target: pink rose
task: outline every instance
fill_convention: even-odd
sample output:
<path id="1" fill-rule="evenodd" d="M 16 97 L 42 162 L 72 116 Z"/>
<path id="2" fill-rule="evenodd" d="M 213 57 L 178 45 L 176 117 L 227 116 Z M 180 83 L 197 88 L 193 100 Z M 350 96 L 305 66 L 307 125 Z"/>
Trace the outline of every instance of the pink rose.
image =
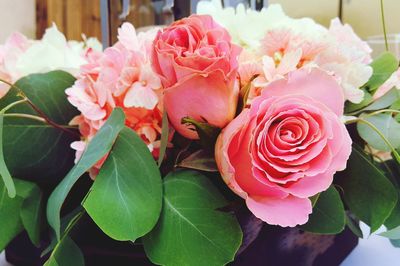
<path id="1" fill-rule="evenodd" d="M 205 119 L 208 123 L 222 128 L 234 118 L 238 94 L 238 89 L 235 85 L 236 76 L 238 67 L 238 56 L 241 50 L 238 46 L 231 43 L 231 38 L 226 30 L 216 23 L 211 16 L 193 15 L 176 22 L 159 32 L 153 43 L 152 65 L 155 72 L 159 75 L 164 88 L 164 102 L 171 123 L 179 133 L 188 138 L 194 139 L 198 138 L 197 134 L 181 123 L 181 119 L 188 116 L 199 121 Z"/>
<path id="2" fill-rule="evenodd" d="M 261 95 L 254 99 L 250 109 L 246 109 L 225 128 L 218 139 L 216 147 L 216 160 L 224 180 L 233 191 L 245 199 L 248 207 L 257 217 L 270 224 L 285 226 L 293 226 L 306 223 L 309 215 L 312 211 L 312 205 L 309 197 L 325 190 L 331 185 L 335 172 L 345 169 L 348 158 L 351 152 L 351 140 L 345 126 L 341 122 L 339 117 L 343 114 L 344 98 L 341 88 L 333 78 L 319 69 L 301 69 L 288 74 L 287 78 L 270 83 L 263 91 Z"/>

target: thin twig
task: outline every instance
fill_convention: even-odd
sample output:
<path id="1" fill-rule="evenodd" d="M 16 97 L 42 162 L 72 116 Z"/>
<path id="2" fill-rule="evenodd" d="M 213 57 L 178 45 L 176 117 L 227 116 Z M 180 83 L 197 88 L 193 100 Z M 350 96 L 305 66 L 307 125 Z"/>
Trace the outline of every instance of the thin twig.
<path id="1" fill-rule="evenodd" d="M 383 0 L 380 0 L 381 17 L 383 30 L 384 35 L 385 45 L 386 51 L 389 51 L 388 41 L 387 39 L 386 26 L 384 12 L 384 7 Z"/>

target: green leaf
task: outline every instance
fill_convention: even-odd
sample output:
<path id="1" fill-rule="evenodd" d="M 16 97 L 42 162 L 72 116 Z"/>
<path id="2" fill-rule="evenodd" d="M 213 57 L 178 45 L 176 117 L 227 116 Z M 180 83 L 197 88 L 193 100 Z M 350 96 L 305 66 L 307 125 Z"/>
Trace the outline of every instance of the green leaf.
<path id="1" fill-rule="evenodd" d="M 366 84 L 366 85 L 369 89 L 369 91 L 373 91 L 377 89 L 379 87 L 390 77 L 393 72 L 397 70 L 398 66 L 398 61 L 396 57 L 396 56 L 391 53 L 387 52 L 385 52 L 382 54 L 371 63 L 371 67 L 373 68 L 373 73 L 370 79 Z"/>
<path id="2" fill-rule="evenodd" d="M 85 264 L 83 255 L 79 248 L 71 238 L 66 235 L 56 246 L 51 255 L 44 265 L 47 266 L 84 266 Z"/>
<path id="3" fill-rule="evenodd" d="M 41 122 L 25 118 L 5 117 L 4 122 L 3 136 L 4 154 L 6 164 L 13 177 L 18 178 L 54 184 L 58 182 L 68 171 L 72 167 L 75 153 L 70 147 L 71 142 L 79 139 L 78 134 L 74 135 L 65 131 Z M 71 119 L 80 113 L 68 101 L 65 93 L 65 89 L 72 86 L 75 80 L 73 76 L 68 73 L 61 71 L 54 71 L 43 74 L 35 74 L 27 76 L 19 80 L 15 85 L 19 87 L 35 106 L 42 111 L 52 121 L 62 126 L 66 127 Z M 0 100 L 0 110 L 11 103 L 21 99 L 17 94 L 19 93 L 13 87 L 8 94 Z M 39 115 L 27 102 L 16 106 L 8 111 L 10 113 L 18 113 L 34 115 Z"/>
<path id="4" fill-rule="evenodd" d="M 16 195 L 16 190 L 15 185 L 12 178 L 7 166 L 5 162 L 3 148 L 3 123 L 4 121 L 3 112 L 0 112 L 0 174 L 1 176 L 8 193 L 9 198 L 14 198 Z"/>
<path id="5" fill-rule="evenodd" d="M 216 164 L 215 159 L 213 155 L 210 155 L 210 153 L 204 150 L 199 150 L 189 156 L 183 160 L 177 165 L 178 167 L 191 169 L 209 172 L 218 172 L 218 168 Z"/>
<path id="6" fill-rule="evenodd" d="M 393 118 L 391 114 L 385 113 L 375 115 L 371 116 L 365 116 L 361 115 L 361 118 L 369 122 L 375 126 L 391 144 L 395 148 L 400 148 L 400 124 Z M 368 125 L 362 122 L 357 122 L 357 129 L 360 136 L 372 147 L 379 150 L 384 151 L 391 151 L 390 147 L 386 144 L 380 135 Z"/>
<path id="7" fill-rule="evenodd" d="M 393 246 L 393 247 L 398 248 L 400 248 L 400 239 L 395 239 L 397 240 L 391 239 L 390 240 L 390 241 Z"/>
<path id="8" fill-rule="evenodd" d="M 193 126 L 195 131 L 199 134 L 200 142 L 204 149 L 209 150 L 207 151 L 212 151 L 214 150 L 214 146 L 218 136 L 221 131 L 221 129 L 215 126 L 211 125 L 206 122 L 203 122 L 197 121 L 189 117 L 183 117 L 181 123 L 184 124 Z"/>
<path id="9" fill-rule="evenodd" d="M 390 239 L 394 239 L 395 240 L 400 239 L 400 226 L 399 226 L 395 228 L 387 231 L 385 232 L 380 233 L 379 235 L 386 237 Z"/>
<path id="10" fill-rule="evenodd" d="M 381 170 L 374 165 L 364 152 L 357 148 L 353 148 L 353 151 L 348 162 L 346 170 L 341 175 L 340 184 L 344 191 L 344 199 L 352 213 L 356 215 L 361 220 L 371 227 L 371 232 L 376 231 L 390 215 L 398 200 L 397 193 L 393 185 L 386 177 Z"/>
<path id="11" fill-rule="evenodd" d="M 161 211 L 162 201 L 162 185 L 161 176 L 157 166 L 148 148 L 137 134 L 132 130 L 128 128 L 124 128 L 118 137 L 105 163 L 102 167 L 83 205 L 87 212 L 97 225 L 109 236 L 117 240 L 129 240 L 133 241 L 149 232 L 156 224 Z"/>
<path id="12" fill-rule="evenodd" d="M 199 173 L 194 171 L 183 170 L 171 173 L 164 179 L 164 201 L 160 219 L 156 227 L 147 235 L 143 239 L 146 254 L 153 263 L 161 265 L 224 265 L 233 260 L 236 252 L 240 246 L 242 238 L 242 233 L 239 225 L 235 217 L 229 213 L 216 210 L 227 205 L 227 202 L 208 179 Z"/>
<path id="13" fill-rule="evenodd" d="M 371 111 L 383 109 L 390 106 L 396 102 L 398 99 L 399 101 L 399 91 L 397 88 L 393 88 L 384 95 L 376 100 L 370 105 L 363 110 L 366 111 Z"/>
<path id="14" fill-rule="evenodd" d="M 43 222 L 44 212 L 44 203 L 42 199 L 43 196 L 41 190 L 35 184 L 27 197 L 24 200 L 21 207 L 20 215 L 22 223 L 27 232 L 30 239 L 36 246 L 40 246 L 40 234 Z"/>
<path id="15" fill-rule="evenodd" d="M 23 230 L 23 226 L 21 222 L 19 211 L 24 200 L 20 197 L 16 197 L 12 198 L 8 197 L 6 188 L 2 182 L 0 182 L 0 251 L 2 251 L 15 236 Z"/>
<path id="16" fill-rule="evenodd" d="M 302 229 L 309 232 L 321 234 L 335 234 L 339 233 L 344 230 L 345 224 L 345 214 L 344 207 L 339 194 L 333 185 L 329 189 L 321 193 L 313 209 L 313 213 L 310 215 L 309 220 L 306 224 L 301 226 L 301 230 Z"/>
<path id="17" fill-rule="evenodd" d="M 387 229 L 392 229 L 398 226 L 400 226 L 400 200 L 398 200 L 396 205 L 392 211 L 389 217 L 386 219 L 385 223 L 384 223 Z M 400 198 L 400 193 L 398 190 L 398 195 Z"/>
<path id="18" fill-rule="evenodd" d="M 78 162 L 51 194 L 47 206 L 47 218 L 50 225 L 54 230 L 58 240 L 60 237 L 60 213 L 62 205 L 69 192 L 77 180 L 96 163 L 110 151 L 113 144 L 119 133 L 124 128 L 125 115 L 121 108 L 115 108 L 112 113 L 104 125 L 100 129 L 88 145 L 80 160 Z"/>
<path id="19" fill-rule="evenodd" d="M 309 198 L 312 204 L 312 207 L 316 207 L 315 206 L 319 198 L 321 193 L 319 193 Z"/>
<path id="20" fill-rule="evenodd" d="M 169 125 L 168 116 L 166 110 L 164 110 L 162 118 L 162 125 L 161 136 L 160 145 L 158 162 L 158 166 L 162 166 L 161 165 L 165 156 L 166 151 L 168 143 L 169 137 Z"/>
<path id="21" fill-rule="evenodd" d="M 356 104 L 349 101 L 346 101 L 345 104 L 345 114 L 348 114 L 353 112 L 362 110 L 363 108 L 367 106 L 373 102 L 373 98 L 372 98 L 371 94 L 364 89 L 362 89 L 364 92 L 364 97 L 361 103 Z"/>
<path id="22" fill-rule="evenodd" d="M 363 233 L 359 225 L 359 221 L 353 218 L 352 218 L 351 214 L 347 213 L 346 214 L 346 224 L 351 231 L 357 236 L 360 238 L 363 238 Z"/>
<path id="23" fill-rule="evenodd" d="M 25 228 L 28 232 L 28 234 L 34 244 L 38 244 L 39 240 L 39 230 L 35 230 L 40 227 L 40 222 L 41 216 L 37 215 L 33 217 L 25 214 L 25 208 L 26 204 L 30 204 L 36 194 L 41 195 L 41 192 L 37 185 L 31 182 L 15 179 L 16 191 L 17 193 L 15 198 L 9 198 L 6 193 L 6 189 L 3 183 L 0 182 L 0 250 L 3 250 L 8 243 L 19 233 Z"/>

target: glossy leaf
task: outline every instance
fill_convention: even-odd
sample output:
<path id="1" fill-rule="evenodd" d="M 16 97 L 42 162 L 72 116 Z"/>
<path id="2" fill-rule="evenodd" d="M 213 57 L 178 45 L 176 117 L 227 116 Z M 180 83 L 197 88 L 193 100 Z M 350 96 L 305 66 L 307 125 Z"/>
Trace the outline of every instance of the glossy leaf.
<path id="1" fill-rule="evenodd" d="M 341 185 L 344 191 L 344 199 L 352 213 L 356 215 L 359 219 L 367 224 L 371 227 L 371 232 L 376 231 L 385 221 L 389 217 L 397 202 L 398 198 L 397 193 L 393 185 L 386 177 L 380 169 L 376 167 L 366 155 L 365 153 L 358 148 L 353 148 L 353 151 L 348 162 L 346 170 L 341 175 L 340 185 Z"/>
<path id="2" fill-rule="evenodd" d="M 373 74 L 370 79 L 367 83 L 366 86 L 370 89 L 368 90 L 373 91 L 375 90 L 380 86 L 390 77 L 393 72 L 397 70 L 398 66 L 398 61 L 396 57 L 396 56 L 391 53 L 387 52 L 385 52 L 382 54 L 371 63 L 371 67 L 373 68 Z"/>
<path id="3" fill-rule="evenodd" d="M 349 102 L 351 101 L 346 101 L 345 104 L 345 114 L 346 114 L 362 110 L 364 108 L 373 102 L 373 99 L 370 93 L 363 89 L 364 93 L 364 96 L 363 101 L 357 104 Z"/>
<path id="4" fill-rule="evenodd" d="M 309 218 L 309 220 L 306 224 L 301 226 L 301 230 L 302 229 L 309 232 L 321 234 L 335 234 L 339 233 L 344 230 L 345 224 L 345 214 L 344 207 L 339 194 L 335 187 L 331 186 L 329 189 L 321 193 L 314 207 L 313 206 L 313 211 Z"/>
<path id="5" fill-rule="evenodd" d="M 51 194 L 47 206 L 47 218 L 50 225 L 54 230 L 58 240 L 60 237 L 60 213 L 63 203 L 72 187 L 78 179 L 96 163 L 110 151 L 113 144 L 119 133 L 124 127 L 125 116 L 121 108 L 115 108 L 106 122 L 97 133 L 88 145 L 80 160 L 78 162 Z"/>
<path id="6" fill-rule="evenodd" d="M 95 181 L 83 205 L 87 212 L 98 226 L 109 236 L 118 240 L 129 240 L 133 241 L 149 232 L 153 228 L 157 221 L 161 211 L 162 201 L 162 185 L 161 176 L 157 166 L 148 148 L 139 136 L 132 129 L 126 128 L 121 131 L 116 141 L 114 146 Z"/>
<path id="7" fill-rule="evenodd" d="M 16 191 L 17 193 L 15 198 L 8 198 L 5 187 L 0 181 L 0 250 L 4 249 L 7 244 L 19 233 L 25 228 L 32 242 L 37 245 L 39 242 L 40 222 L 42 217 L 42 213 L 36 213 L 36 215 L 30 215 L 30 213 L 26 213 L 33 210 L 26 207 L 31 206 L 37 203 L 41 204 L 41 198 L 37 198 L 37 196 L 41 196 L 41 192 L 37 185 L 33 183 L 21 180 L 15 179 Z"/>
<path id="8" fill-rule="evenodd" d="M 23 202 L 23 198 L 16 196 L 18 197 L 11 198 L 7 195 L 7 191 L 5 186 L 4 186 L 3 182 L 0 182 L 0 251 L 2 251 L 15 236 L 23 230 L 23 226 L 19 215 L 19 211 Z"/>
<path id="9" fill-rule="evenodd" d="M 7 166 L 5 162 L 3 148 L 3 123 L 4 121 L 3 112 L 0 112 L 0 175 L 4 183 L 5 188 L 7 189 L 8 197 L 13 198 L 16 196 L 16 190 L 15 185 L 12 178 Z"/>
<path id="10" fill-rule="evenodd" d="M 197 170 L 209 172 L 218 172 L 218 168 L 215 161 L 214 156 L 208 152 L 203 150 L 199 150 L 190 155 L 179 163 L 177 166 L 183 168 L 185 168 Z"/>
<path id="11" fill-rule="evenodd" d="M 191 128 L 196 131 L 199 137 L 201 145 L 203 146 L 203 148 L 209 151 L 213 151 L 214 150 L 214 146 L 218 136 L 221 131 L 221 129 L 206 122 L 197 121 L 189 117 L 184 117 L 180 123 L 185 124 L 193 127 Z"/>
<path id="12" fill-rule="evenodd" d="M 384 224 L 387 229 L 392 229 L 398 226 L 400 226 L 400 201 L 398 200 L 396 205 L 392 211 L 390 215 L 386 220 Z M 399 200 L 400 198 L 400 192 L 398 189 L 398 194 Z"/>
<path id="13" fill-rule="evenodd" d="M 73 166 L 74 152 L 70 147 L 71 143 L 79 138 L 78 134 L 70 133 L 41 122 L 25 118 L 5 117 L 3 134 L 4 154 L 6 164 L 13 177 L 18 178 L 31 180 L 53 184 L 57 183 L 68 171 Z M 50 120 L 64 127 L 67 127 L 72 118 L 79 113 L 67 100 L 65 89 L 73 85 L 75 78 L 67 72 L 59 71 L 54 71 L 43 74 L 33 74 L 20 79 L 16 84 L 37 108 L 41 110 Z M 20 113 L 24 114 L 39 115 L 27 102 L 16 106 L 9 110 L 8 113 Z M 0 100 L 0 109 L 17 100 L 21 100 L 21 97 L 17 96 L 19 92 L 13 87 L 6 96 Z"/>
<path id="14" fill-rule="evenodd" d="M 380 233 L 379 235 L 386 237 L 390 239 L 394 239 L 395 240 L 400 239 L 400 226 L 396 227 L 392 229 L 385 232 Z"/>
<path id="15" fill-rule="evenodd" d="M 224 265 L 233 260 L 236 253 L 240 246 L 242 238 L 242 233 L 239 225 L 235 217 L 229 213 L 216 210 L 227 205 L 226 201 L 206 177 L 194 171 L 183 170 L 171 173 L 164 179 L 164 204 L 160 219 L 156 227 L 147 235 L 143 239 L 145 250 L 149 258 L 153 263 L 161 265 L 190 265 L 194 266 L 199 265 Z"/>
<path id="16" fill-rule="evenodd" d="M 365 120 L 373 124 L 383 135 L 390 143 L 394 148 L 400 148 L 400 123 L 393 118 L 391 114 L 385 113 L 375 115 L 371 116 L 360 116 Z M 391 151 L 391 150 L 378 133 L 368 125 L 362 122 L 357 122 L 357 129 L 360 136 L 372 147 L 379 150 L 384 151 Z"/>
<path id="17" fill-rule="evenodd" d="M 367 111 L 371 111 L 383 109 L 388 107 L 395 103 L 398 99 L 399 101 L 399 90 L 396 88 L 392 88 L 391 90 L 381 97 L 376 100 L 370 105 L 363 110 Z"/>
<path id="18" fill-rule="evenodd" d="M 400 239 L 395 239 L 397 240 L 391 239 L 390 240 L 390 241 L 393 246 L 393 247 L 398 248 L 400 248 Z"/>
<path id="19" fill-rule="evenodd" d="M 349 229 L 357 236 L 360 238 L 363 238 L 363 233 L 360 227 L 359 222 L 359 221 L 355 219 L 350 215 L 352 214 L 346 214 L 346 224 Z"/>
<path id="20" fill-rule="evenodd" d="M 158 165 L 158 166 L 162 166 L 161 165 L 165 156 L 166 151 L 169 139 L 169 123 L 168 116 L 166 110 L 164 110 L 162 118 L 162 128 L 159 152 Z"/>
<path id="21" fill-rule="evenodd" d="M 56 246 L 51 255 L 44 265 L 45 266 L 84 266 L 85 264 L 83 255 L 79 248 L 71 238 L 66 235 Z"/>
<path id="22" fill-rule="evenodd" d="M 21 207 L 20 215 L 22 223 L 27 232 L 30 239 L 36 246 L 40 246 L 40 234 L 43 222 L 44 214 L 45 214 L 44 209 L 44 203 L 42 198 L 43 196 L 41 190 L 35 184 L 32 188 L 28 196 L 24 200 Z"/>

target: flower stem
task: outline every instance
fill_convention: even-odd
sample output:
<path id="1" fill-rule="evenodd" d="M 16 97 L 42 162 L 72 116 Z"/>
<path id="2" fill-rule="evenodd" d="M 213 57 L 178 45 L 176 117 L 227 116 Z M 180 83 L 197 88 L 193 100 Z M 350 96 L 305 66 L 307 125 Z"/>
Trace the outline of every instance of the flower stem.
<path id="1" fill-rule="evenodd" d="M 386 51 L 389 51 L 388 41 L 387 39 L 386 26 L 384 12 L 384 7 L 383 0 L 380 0 L 381 17 L 383 30 L 384 35 L 385 45 Z"/>
<path id="2" fill-rule="evenodd" d="M 357 118 L 357 119 L 350 120 L 345 124 L 350 124 L 355 122 L 359 122 L 363 123 L 367 125 L 376 132 L 390 149 L 392 152 L 394 156 L 396 161 L 400 164 L 400 156 L 399 154 L 389 141 L 382 133 L 377 127 L 370 122 L 366 120 L 361 118 Z"/>
<path id="3" fill-rule="evenodd" d="M 364 117 L 368 117 L 376 115 L 382 113 L 393 113 L 400 114 L 400 110 L 388 109 L 381 109 L 383 110 L 378 110 L 365 115 L 364 116 Z"/>

